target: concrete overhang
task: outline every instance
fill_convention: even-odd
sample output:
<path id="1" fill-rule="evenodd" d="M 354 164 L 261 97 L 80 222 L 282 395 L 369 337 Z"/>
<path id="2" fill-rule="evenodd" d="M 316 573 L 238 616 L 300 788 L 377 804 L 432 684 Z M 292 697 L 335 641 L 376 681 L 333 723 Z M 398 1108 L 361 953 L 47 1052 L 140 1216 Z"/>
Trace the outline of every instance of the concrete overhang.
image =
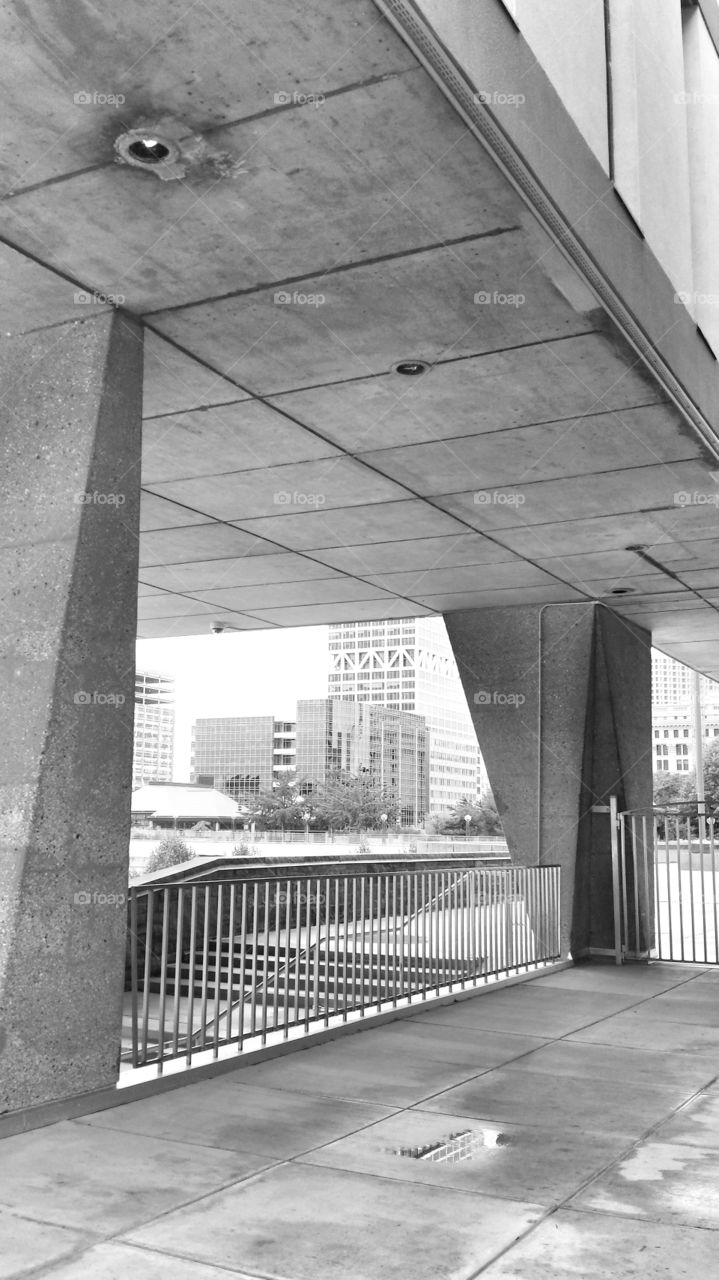
<path id="1" fill-rule="evenodd" d="M 532 83 L 531 130 L 525 111 L 475 101 L 479 87 L 442 46 L 418 7 L 403 0 L 224 0 L 188 7 L 177 0 L 69 7 L 5 5 L 6 85 L 3 222 L 4 330 L 14 333 L 77 322 L 111 306 L 143 319 L 146 335 L 139 634 L 146 637 L 206 633 L 214 619 L 241 630 L 425 614 L 499 605 L 599 600 L 652 632 L 655 645 L 719 678 L 719 458 L 714 431 L 719 388 L 716 362 L 499 0 L 479 0 L 487 21 L 486 55 L 511 95 L 513 82 Z M 153 122 L 187 153 L 179 179 L 117 162 L 117 136 Z M 425 361 L 426 372 L 406 377 L 395 365 Z"/>

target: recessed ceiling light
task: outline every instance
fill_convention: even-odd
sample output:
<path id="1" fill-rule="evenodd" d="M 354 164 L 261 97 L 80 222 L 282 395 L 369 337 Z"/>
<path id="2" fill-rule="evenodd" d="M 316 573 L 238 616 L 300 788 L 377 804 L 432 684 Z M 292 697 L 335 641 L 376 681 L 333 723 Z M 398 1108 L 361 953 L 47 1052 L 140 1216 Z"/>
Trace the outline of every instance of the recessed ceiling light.
<path id="1" fill-rule="evenodd" d="M 616 595 L 624 595 L 633 593 L 634 589 L 630 587 L 618 587 L 611 590 L 611 594 Z"/>
<path id="2" fill-rule="evenodd" d="M 128 147 L 129 152 L 135 159 L 145 163 L 157 163 L 167 158 L 170 153 L 169 147 L 156 138 L 139 138 Z"/>
<path id="3" fill-rule="evenodd" d="M 122 133 L 115 141 L 115 151 L 119 161 L 134 167 L 154 172 L 155 176 L 164 179 L 181 176 L 182 168 L 178 169 L 178 163 L 183 158 L 180 142 L 175 135 L 179 135 L 184 127 L 175 122 L 170 122 L 167 128 L 157 129 L 153 123 L 149 122 L 137 126 Z"/>
<path id="4" fill-rule="evenodd" d="M 394 371 L 405 376 L 417 376 L 423 374 L 428 370 L 429 366 L 428 362 L 421 360 L 405 360 L 398 363 L 394 366 Z"/>

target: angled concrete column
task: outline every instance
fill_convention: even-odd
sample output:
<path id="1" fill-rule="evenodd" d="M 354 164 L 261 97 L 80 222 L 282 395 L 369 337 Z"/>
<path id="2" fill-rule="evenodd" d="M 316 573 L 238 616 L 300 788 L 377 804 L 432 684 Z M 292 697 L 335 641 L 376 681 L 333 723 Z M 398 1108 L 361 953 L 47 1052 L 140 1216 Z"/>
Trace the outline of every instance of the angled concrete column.
<path id="1" fill-rule="evenodd" d="M 617 795 L 620 809 L 652 806 L 651 676 L 650 635 L 601 606 L 590 602 L 583 604 L 493 608 L 448 614 L 445 620 L 511 854 L 518 864 L 559 864 L 562 869 L 562 948 L 575 958 L 614 947 L 610 827 L 608 815 L 592 809 L 609 803 L 609 796 Z"/>
<path id="2" fill-rule="evenodd" d="M 0 440 L 0 708 L 0 1111 L 10 1111 L 106 1087 L 117 1079 L 122 1007 L 132 755 L 141 429 L 142 338 L 139 327 L 121 315 L 106 315 L 0 341 L 3 396 Z"/>

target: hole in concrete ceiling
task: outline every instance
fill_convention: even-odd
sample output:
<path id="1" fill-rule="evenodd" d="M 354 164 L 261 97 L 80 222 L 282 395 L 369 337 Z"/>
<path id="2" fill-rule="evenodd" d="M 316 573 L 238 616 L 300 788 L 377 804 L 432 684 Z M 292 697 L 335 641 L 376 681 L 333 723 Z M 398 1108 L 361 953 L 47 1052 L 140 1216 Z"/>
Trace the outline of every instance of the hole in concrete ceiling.
<path id="1" fill-rule="evenodd" d="M 157 163 L 167 158 L 171 149 L 158 139 L 152 138 L 138 139 L 129 146 L 129 153 L 136 159 L 145 163 Z"/>
<path id="2" fill-rule="evenodd" d="M 393 1154 L 404 1157 L 433 1163 L 449 1165 L 472 1160 L 477 1158 L 486 1151 L 510 1145 L 511 1140 L 508 1135 L 496 1129 L 487 1128 L 462 1131 L 422 1146 L 409 1146 L 396 1149 Z"/>
<path id="3" fill-rule="evenodd" d="M 394 371 L 405 376 L 417 376 L 426 372 L 429 367 L 427 361 L 417 360 L 406 360 L 398 363 L 394 366 Z"/>
<path id="4" fill-rule="evenodd" d="M 633 593 L 633 588 L 627 587 L 619 587 L 611 590 L 611 594 L 616 595 L 625 595 Z"/>

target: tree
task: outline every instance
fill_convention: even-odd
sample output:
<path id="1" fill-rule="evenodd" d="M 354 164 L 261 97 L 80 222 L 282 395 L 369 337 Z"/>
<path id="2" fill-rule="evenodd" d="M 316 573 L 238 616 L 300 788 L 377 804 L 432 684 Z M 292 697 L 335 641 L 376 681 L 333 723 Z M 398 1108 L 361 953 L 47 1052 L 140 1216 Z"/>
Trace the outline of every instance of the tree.
<path id="1" fill-rule="evenodd" d="M 493 798 L 487 796 L 479 802 L 471 801 L 464 797 L 455 805 L 445 826 L 445 831 L 457 831 L 466 832 L 468 827 L 470 835 L 479 836 L 503 835 L 501 823 Z M 467 825 L 466 817 L 469 813 L 472 821 Z"/>
<path id="2" fill-rule="evenodd" d="M 654 773 L 654 806 L 659 807 L 668 807 L 688 802 L 696 798 L 696 785 L 694 773 L 686 774 L 677 774 L 662 771 Z"/>
<path id="3" fill-rule="evenodd" d="M 387 791 L 383 790 L 375 778 L 367 771 L 356 775 L 341 770 L 330 773 L 312 797 L 316 817 L 329 828 L 353 828 L 359 833 L 366 828 L 380 828 L 384 825 L 389 825 L 396 820 L 398 809 L 397 802 Z M 382 814 L 387 816 L 384 824 L 382 820 Z"/>
<path id="4" fill-rule="evenodd" d="M 707 816 L 713 816 L 719 808 L 719 739 L 715 739 L 706 749 L 704 753 L 704 779 L 706 806 Z"/>
<path id="5" fill-rule="evenodd" d="M 267 829 L 300 829 L 302 825 L 302 813 L 306 811 L 294 780 L 291 776 L 269 790 L 261 793 L 257 799 L 256 815 L 261 825 Z"/>
<path id="6" fill-rule="evenodd" d="M 150 875 L 177 865 L 193 861 L 193 852 L 183 839 L 175 835 L 171 835 L 164 838 L 160 843 L 154 853 L 150 855 L 144 871 L 144 875 Z"/>

